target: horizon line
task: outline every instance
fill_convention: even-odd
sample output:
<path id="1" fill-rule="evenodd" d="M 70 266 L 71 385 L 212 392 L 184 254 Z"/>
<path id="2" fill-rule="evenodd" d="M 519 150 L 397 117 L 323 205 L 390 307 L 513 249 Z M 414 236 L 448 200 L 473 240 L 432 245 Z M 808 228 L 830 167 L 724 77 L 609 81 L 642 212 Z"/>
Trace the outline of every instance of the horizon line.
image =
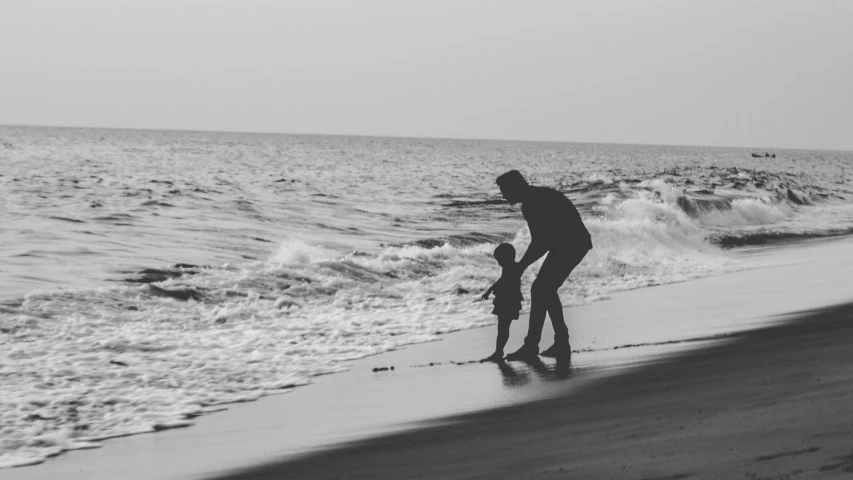
<path id="1" fill-rule="evenodd" d="M 332 137 L 334 136 L 347 137 L 380 138 L 430 140 L 475 141 L 498 142 L 542 143 L 584 144 L 641 146 L 714 148 L 759 149 L 773 148 L 779 150 L 812 151 L 853 153 L 853 149 L 848 150 L 819 148 L 785 147 L 770 147 L 722 145 L 675 144 L 659 143 L 609 142 L 554 140 L 540 140 L 518 139 L 450 137 L 422 137 L 407 135 L 387 135 L 332 133 L 304 133 L 261 131 L 221 130 L 178 128 L 125 127 L 84 126 L 62 125 L 47 125 L 0 123 L 0 127 L 52 128 L 69 129 L 116 130 L 130 131 L 137 130 L 159 132 L 217 133 L 232 134 L 279 135 L 292 135 Z"/>

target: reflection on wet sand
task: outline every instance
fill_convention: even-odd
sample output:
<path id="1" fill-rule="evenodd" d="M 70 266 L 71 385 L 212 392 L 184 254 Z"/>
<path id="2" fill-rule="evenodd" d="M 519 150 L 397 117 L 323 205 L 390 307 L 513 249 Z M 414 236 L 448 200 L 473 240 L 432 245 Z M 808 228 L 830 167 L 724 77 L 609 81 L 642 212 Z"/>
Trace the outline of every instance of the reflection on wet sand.
<path id="1" fill-rule="evenodd" d="M 506 388 L 516 388 L 528 385 L 531 381 L 531 372 L 541 380 L 547 382 L 565 380 L 571 377 L 571 360 L 559 361 L 552 364 L 547 364 L 538 358 L 528 360 L 521 362 L 509 362 L 501 361 L 495 363 L 500 371 L 503 378 L 503 383 Z"/>

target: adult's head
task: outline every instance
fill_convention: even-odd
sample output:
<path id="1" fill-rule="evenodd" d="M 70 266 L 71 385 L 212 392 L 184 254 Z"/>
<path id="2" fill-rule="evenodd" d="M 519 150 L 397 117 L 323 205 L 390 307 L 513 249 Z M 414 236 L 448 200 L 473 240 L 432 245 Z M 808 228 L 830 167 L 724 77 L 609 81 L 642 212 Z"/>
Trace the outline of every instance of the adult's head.
<path id="1" fill-rule="evenodd" d="M 523 202 L 529 187 L 529 185 L 520 172 L 516 170 L 511 170 L 499 176 L 496 180 L 503 196 L 509 203 L 513 205 L 519 202 Z"/>

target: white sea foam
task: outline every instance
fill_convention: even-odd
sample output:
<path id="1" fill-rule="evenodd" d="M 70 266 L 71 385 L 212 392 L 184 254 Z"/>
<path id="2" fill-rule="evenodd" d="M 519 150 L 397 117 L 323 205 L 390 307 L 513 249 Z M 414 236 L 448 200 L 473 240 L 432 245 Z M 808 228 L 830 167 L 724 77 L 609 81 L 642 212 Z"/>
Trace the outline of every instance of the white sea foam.
<path id="1" fill-rule="evenodd" d="M 766 198 L 740 198 L 732 201 L 730 210 L 713 210 L 702 214 L 699 219 L 700 224 L 711 227 L 743 227 L 775 224 L 791 218 L 795 213 L 792 207 L 785 203 L 773 202 Z"/>
<path id="2" fill-rule="evenodd" d="M 332 260 L 338 257 L 340 253 L 314 245 L 311 245 L 300 239 L 296 238 L 290 238 L 281 243 L 278 251 L 273 257 L 271 261 L 281 264 L 307 264 Z"/>

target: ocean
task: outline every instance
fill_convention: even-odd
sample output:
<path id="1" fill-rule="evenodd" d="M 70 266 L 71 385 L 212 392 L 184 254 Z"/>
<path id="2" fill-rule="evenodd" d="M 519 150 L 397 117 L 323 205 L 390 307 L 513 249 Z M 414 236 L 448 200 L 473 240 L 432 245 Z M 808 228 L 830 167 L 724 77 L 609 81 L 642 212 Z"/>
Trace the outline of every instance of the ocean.
<path id="1" fill-rule="evenodd" d="M 608 298 L 614 292 L 694 279 L 749 268 L 748 248 L 774 242 L 853 233 L 853 152 L 565 143 L 0 126 L 0 457 L 0 467 L 32 464 L 68 449 L 96 447 L 102 439 L 192 424 L 192 417 L 222 409 L 221 404 L 254 399 L 310 383 L 313 376 L 346 370 L 351 361 L 413 343 L 438 340 L 447 332 L 494 324 L 490 303 L 478 299 L 501 272 L 490 255 L 499 242 L 512 242 L 521 255 L 530 238 L 519 208 L 503 201 L 493 179 L 509 169 L 519 169 L 531 183 L 561 189 L 578 207 L 593 237 L 594 248 L 560 291 L 564 305 L 582 305 Z M 529 288 L 538 265 L 527 270 L 522 283 Z"/>

